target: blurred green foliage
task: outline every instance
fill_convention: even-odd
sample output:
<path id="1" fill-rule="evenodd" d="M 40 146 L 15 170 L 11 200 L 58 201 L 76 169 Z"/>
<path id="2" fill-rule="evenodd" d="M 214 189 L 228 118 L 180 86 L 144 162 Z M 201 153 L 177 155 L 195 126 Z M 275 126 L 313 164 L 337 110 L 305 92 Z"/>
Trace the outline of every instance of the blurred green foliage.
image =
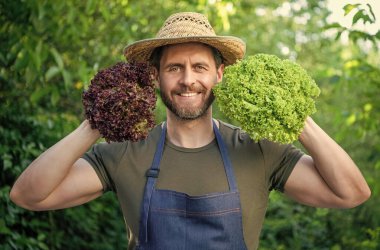
<path id="1" fill-rule="evenodd" d="M 372 34 L 354 28 L 357 23 L 372 24 L 376 18 L 371 6 L 362 4 L 355 5 L 349 4 L 344 7 L 345 14 L 354 13 L 353 26 L 348 28 L 326 22 L 329 12 L 324 1 L 242 0 L 141 1 L 125 0 L 104 1 L 96 0 L 81 1 L 77 0 L 58 1 L 38 0 L 0 0 L 0 133 L 1 137 L 0 154 L 0 249 L 126 249 L 127 241 L 123 218 L 114 195 L 108 194 L 83 206 L 60 211 L 30 212 L 15 206 L 9 199 L 9 191 L 16 178 L 31 161 L 78 125 L 83 118 L 81 95 L 92 77 L 98 70 L 123 60 L 122 51 L 124 46 L 131 42 L 153 36 L 167 16 L 178 11 L 197 11 L 206 14 L 219 34 L 239 36 L 247 42 L 247 54 L 266 53 L 297 61 L 313 76 L 322 91 L 317 103 L 318 112 L 312 117 L 347 150 L 363 172 L 371 187 L 373 193 L 370 200 L 355 209 L 341 210 L 311 208 L 297 204 L 277 193 L 272 193 L 271 200 L 261 238 L 260 249 L 380 249 L 380 210 L 379 206 L 380 178 L 380 72 L 379 45 L 380 33 Z M 165 109 L 158 99 L 157 122 L 165 119 Z M 215 106 L 215 116 L 222 116 Z"/>

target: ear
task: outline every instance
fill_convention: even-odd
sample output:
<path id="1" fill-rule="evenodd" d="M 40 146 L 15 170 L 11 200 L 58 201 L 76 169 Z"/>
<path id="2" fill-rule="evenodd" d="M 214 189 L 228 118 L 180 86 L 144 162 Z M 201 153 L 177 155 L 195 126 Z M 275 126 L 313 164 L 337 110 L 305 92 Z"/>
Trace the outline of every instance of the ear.
<path id="1" fill-rule="evenodd" d="M 222 64 L 218 67 L 217 72 L 217 83 L 220 83 L 222 81 L 223 77 L 224 70 L 225 66 L 226 65 Z"/>
<path id="2" fill-rule="evenodd" d="M 159 73 L 156 67 L 152 67 L 151 72 L 151 78 L 155 85 L 155 87 L 159 89 Z"/>

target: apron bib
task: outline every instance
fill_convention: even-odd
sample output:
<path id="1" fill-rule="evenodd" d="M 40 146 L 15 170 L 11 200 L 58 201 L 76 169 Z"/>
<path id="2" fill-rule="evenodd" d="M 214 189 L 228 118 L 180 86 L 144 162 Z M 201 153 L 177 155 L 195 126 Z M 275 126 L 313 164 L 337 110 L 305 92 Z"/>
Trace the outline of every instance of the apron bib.
<path id="1" fill-rule="evenodd" d="M 222 158 L 229 187 L 229 191 L 224 193 L 215 193 L 198 196 L 190 196 L 184 193 L 168 190 L 155 189 L 155 184 L 159 173 L 160 163 L 164 147 L 166 135 L 166 124 L 164 124 L 151 167 L 146 173 L 147 181 L 141 206 L 138 243 L 135 249 L 140 250 L 243 250 L 247 249 L 243 237 L 242 218 L 239 193 L 225 144 L 222 139 L 219 131 L 213 121 L 213 128 Z"/>

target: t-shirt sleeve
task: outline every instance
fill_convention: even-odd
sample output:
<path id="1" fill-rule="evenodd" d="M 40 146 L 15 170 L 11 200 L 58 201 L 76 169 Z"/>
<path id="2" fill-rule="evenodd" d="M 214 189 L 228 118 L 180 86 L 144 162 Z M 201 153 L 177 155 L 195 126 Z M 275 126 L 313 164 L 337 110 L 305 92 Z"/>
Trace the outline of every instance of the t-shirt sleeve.
<path id="1" fill-rule="evenodd" d="M 291 144 L 280 144 L 268 141 L 260 141 L 265 162 L 267 181 L 268 179 L 268 187 L 270 191 L 274 189 L 283 192 L 285 184 L 287 180 L 299 159 L 305 154 L 302 151 Z"/>
<path id="2" fill-rule="evenodd" d="M 113 179 L 117 170 L 119 166 L 120 160 L 125 152 L 127 145 L 126 143 L 107 143 L 99 143 L 92 146 L 89 151 L 84 154 L 82 158 L 89 162 L 96 172 L 103 186 L 103 192 L 111 191 L 115 191 L 115 187 Z"/>

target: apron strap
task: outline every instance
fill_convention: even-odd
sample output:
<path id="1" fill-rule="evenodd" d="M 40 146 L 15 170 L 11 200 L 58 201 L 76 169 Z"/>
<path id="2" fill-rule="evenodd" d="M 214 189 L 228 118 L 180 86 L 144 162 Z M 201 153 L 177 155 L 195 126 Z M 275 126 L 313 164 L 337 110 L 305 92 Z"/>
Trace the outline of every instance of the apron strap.
<path id="1" fill-rule="evenodd" d="M 222 158 L 224 167 L 228 182 L 230 191 L 232 192 L 236 192 L 238 190 L 233 171 L 231 162 L 229 157 L 228 154 L 227 148 L 215 123 L 213 119 L 213 128 L 214 132 L 219 148 Z"/>
<path id="2" fill-rule="evenodd" d="M 141 211 L 140 218 L 139 239 L 144 239 L 146 243 L 148 239 L 147 227 L 149 210 L 150 205 L 151 197 L 156 180 L 158 176 L 159 172 L 160 163 L 164 147 L 165 140 L 166 134 L 166 123 L 163 124 L 161 135 L 159 139 L 151 166 L 146 173 L 147 181 L 145 188 Z"/>

